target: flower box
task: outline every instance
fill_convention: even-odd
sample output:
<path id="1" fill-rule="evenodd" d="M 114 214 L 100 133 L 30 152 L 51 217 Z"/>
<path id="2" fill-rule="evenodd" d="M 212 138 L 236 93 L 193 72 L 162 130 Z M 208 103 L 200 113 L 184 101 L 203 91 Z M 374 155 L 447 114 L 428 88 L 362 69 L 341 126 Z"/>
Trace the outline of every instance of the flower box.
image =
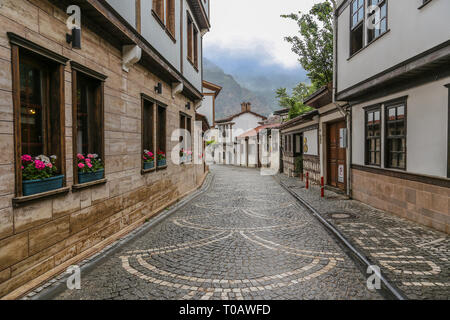
<path id="1" fill-rule="evenodd" d="M 144 162 L 144 170 L 153 169 L 155 164 L 154 165 L 154 161 L 150 161 L 152 162 Z"/>
<path id="2" fill-rule="evenodd" d="M 48 178 L 37 180 L 27 180 L 22 182 L 23 190 L 23 195 L 28 196 L 40 193 L 48 192 L 49 191 L 59 189 L 63 187 L 63 181 L 64 175 L 61 175 Z"/>
<path id="3" fill-rule="evenodd" d="M 81 184 L 82 184 L 103 179 L 104 175 L 104 169 L 102 169 L 95 172 L 91 172 L 83 173 L 79 172 L 78 175 L 78 183 Z"/>
<path id="4" fill-rule="evenodd" d="M 162 159 L 164 160 L 158 160 L 157 162 L 157 166 L 160 167 L 166 166 L 167 162 L 166 163 L 166 159 Z"/>

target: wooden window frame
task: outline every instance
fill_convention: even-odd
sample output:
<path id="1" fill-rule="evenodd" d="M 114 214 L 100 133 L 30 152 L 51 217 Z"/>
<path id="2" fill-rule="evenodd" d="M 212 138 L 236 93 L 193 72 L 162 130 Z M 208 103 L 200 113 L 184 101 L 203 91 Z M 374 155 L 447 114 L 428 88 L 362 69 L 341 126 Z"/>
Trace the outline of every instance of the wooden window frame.
<path id="1" fill-rule="evenodd" d="M 198 42 L 199 32 L 195 25 L 193 25 L 193 63 L 194 67 L 198 73 L 199 59 L 199 47 Z"/>
<path id="2" fill-rule="evenodd" d="M 166 30 L 171 38 L 173 39 L 171 40 L 175 40 L 176 21 L 175 16 L 176 18 L 176 5 L 175 0 L 166 0 L 166 20 L 165 27 L 166 25 Z"/>
<path id="3" fill-rule="evenodd" d="M 141 138 L 141 153 L 143 154 L 145 147 L 145 131 L 144 129 L 146 125 L 144 114 L 145 114 L 145 103 L 150 103 L 152 110 L 152 125 L 151 123 L 152 129 L 152 147 L 150 151 L 154 154 L 154 168 L 150 169 L 144 169 L 144 161 L 141 155 L 141 173 L 143 174 L 155 171 L 157 166 L 157 156 L 156 137 L 156 133 L 157 127 L 156 129 L 157 105 L 154 99 L 142 93 L 141 96 L 141 128 L 142 133 Z"/>
<path id="4" fill-rule="evenodd" d="M 156 150 L 159 151 L 161 150 L 161 137 L 163 140 L 164 150 L 163 150 L 166 155 L 166 161 L 168 164 L 167 157 L 168 153 L 167 152 L 167 105 L 158 101 L 154 100 L 155 104 L 156 114 L 156 146 Z M 159 111 L 160 109 L 164 111 L 164 120 L 163 133 L 161 136 L 161 130 L 160 126 L 161 124 L 160 119 L 160 115 Z M 166 169 L 168 165 L 162 166 L 158 166 L 156 161 L 156 166 L 157 170 L 161 170 Z M 154 155 L 157 156 L 157 154 Z"/>
<path id="5" fill-rule="evenodd" d="M 371 44 L 371 43 L 379 38 L 383 35 L 389 30 L 388 21 L 388 0 L 378 0 L 377 6 L 380 7 L 380 11 L 381 10 L 381 6 L 385 5 L 386 7 L 386 13 L 385 17 L 381 18 L 379 23 L 382 24 L 380 23 L 384 20 L 386 20 L 386 27 L 385 31 L 381 32 L 377 35 L 374 34 L 372 39 L 370 33 L 373 32 L 375 33 L 375 30 L 373 30 L 367 29 L 367 37 L 368 41 L 367 45 Z M 370 14 L 369 12 L 368 17 L 370 17 L 374 14 Z M 367 0 L 370 2 L 371 2 L 371 0 Z"/>
<path id="6" fill-rule="evenodd" d="M 180 129 L 182 129 L 187 130 L 190 134 L 191 143 L 191 147 L 189 151 L 192 151 L 193 144 L 192 141 L 192 116 L 189 115 L 183 112 L 181 112 L 179 113 L 180 117 Z M 187 146 L 186 141 L 187 143 L 186 137 L 183 138 L 184 146 L 183 144 L 183 149 L 187 150 Z M 180 136 L 180 143 L 182 138 Z M 182 121 L 183 119 L 184 117 L 184 121 Z"/>
<path id="7" fill-rule="evenodd" d="M 194 61 L 193 42 L 193 33 L 194 23 L 192 18 L 188 11 L 187 12 L 187 60 L 193 65 L 194 65 Z"/>
<path id="8" fill-rule="evenodd" d="M 366 0 L 363 0 L 363 4 L 362 7 L 358 5 L 356 12 L 353 12 L 353 4 L 354 2 L 358 2 L 360 0 L 354 0 L 350 2 L 350 28 L 349 35 L 350 33 L 349 42 L 349 49 L 350 57 L 351 57 L 356 54 L 363 49 L 364 49 L 365 45 L 365 35 L 364 28 L 366 9 Z M 359 28 L 363 29 L 362 30 L 362 41 L 361 46 L 362 47 L 357 50 L 353 51 L 352 40 L 352 34 Z M 363 18 L 354 25 L 353 24 L 353 16 L 358 14 L 358 13 L 361 8 L 362 8 L 363 12 Z"/>
<path id="9" fill-rule="evenodd" d="M 78 132 L 78 108 L 77 85 L 78 75 L 81 74 L 85 77 L 88 77 L 99 82 L 99 86 L 96 99 L 100 110 L 99 130 L 101 146 L 100 149 L 101 154 L 99 155 L 105 167 L 106 163 L 105 146 L 105 131 L 104 108 L 104 84 L 107 78 L 108 77 L 73 61 L 71 61 L 72 77 L 72 142 L 73 164 L 73 184 L 72 189 L 75 190 L 81 189 L 95 185 L 106 183 L 106 170 L 103 179 L 86 184 L 78 184 L 78 168 L 77 164 L 78 144 L 77 140 Z"/>
<path id="10" fill-rule="evenodd" d="M 164 22 L 165 4 L 165 0 L 152 0 L 152 12 L 155 17 L 158 21 L 158 22 L 164 26 L 165 26 Z M 158 5 L 159 3 L 159 7 Z"/>
<path id="11" fill-rule="evenodd" d="M 382 111 L 380 103 L 379 105 L 377 105 L 365 108 L 365 119 L 364 123 L 365 131 L 365 139 L 364 143 L 365 143 L 364 149 L 365 161 L 365 165 L 380 167 L 381 167 L 382 159 L 382 135 L 381 137 L 382 131 L 382 124 L 383 116 Z M 374 112 L 379 112 L 380 116 L 380 136 L 377 138 L 368 136 L 368 117 L 369 113 L 376 113 Z M 371 150 L 369 150 L 368 146 L 368 142 L 371 141 L 375 141 L 377 140 L 381 141 L 380 142 L 380 151 L 375 151 L 374 150 L 376 158 L 376 153 L 379 152 L 380 154 L 380 163 L 374 163 L 370 161 L 370 156 Z"/>
<path id="12" fill-rule="evenodd" d="M 59 194 L 68 192 L 69 188 L 66 187 L 67 175 L 66 176 L 65 127 L 65 76 L 64 78 L 65 67 L 69 59 L 51 51 L 13 33 L 9 32 L 7 34 L 11 47 L 11 61 L 12 85 L 14 133 L 15 181 L 15 186 L 13 203 L 15 207 L 22 203 L 32 201 Z M 59 110 L 59 152 L 60 174 L 64 175 L 63 182 L 63 188 L 39 194 L 24 197 L 22 187 L 22 164 L 21 160 L 22 152 L 21 125 L 21 104 L 20 81 L 20 57 L 21 51 L 33 54 L 42 59 L 47 60 L 55 65 L 55 72 L 59 74 L 57 88 L 59 93 L 55 98 L 58 100 L 54 102 Z"/>
<path id="13" fill-rule="evenodd" d="M 384 103 L 384 134 L 385 132 L 384 141 L 384 146 L 385 154 L 384 158 L 385 168 L 389 169 L 405 171 L 407 170 L 407 102 L 406 98 L 401 98 L 388 102 Z M 398 106 L 403 105 L 404 109 L 404 135 L 392 137 L 388 136 L 388 122 L 389 110 L 393 108 L 400 107 Z M 389 161 L 389 155 L 390 153 L 388 139 L 397 139 L 400 138 L 405 138 L 405 147 L 403 152 L 404 154 L 404 167 L 394 167 L 390 166 Z"/>
<path id="14" fill-rule="evenodd" d="M 450 83 L 448 84 L 445 85 L 445 86 L 448 90 L 448 106 L 447 111 L 448 109 L 447 124 L 447 178 L 450 178 Z"/>

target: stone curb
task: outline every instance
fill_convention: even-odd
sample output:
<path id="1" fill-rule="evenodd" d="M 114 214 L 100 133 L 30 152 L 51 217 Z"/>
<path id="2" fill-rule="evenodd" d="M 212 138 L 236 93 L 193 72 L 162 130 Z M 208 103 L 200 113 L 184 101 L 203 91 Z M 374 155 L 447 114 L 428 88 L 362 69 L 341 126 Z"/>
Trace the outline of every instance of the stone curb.
<path id="1" fill-rule="evenodd" d="M 124 237 L 107 246 L 99 252 L 77 264 L 80 268 L 81 273 L 88 273 L 104 260 L 116 252 L 130 242 L 136 239 L 164 220 L 199 196 L 209 190 L 214 179 L 214 174 L 209 172 L 206 177 L 203 184 L 198 190 L 179 201 L 175 204 L 168 208 L 166 212 L 161 213 L 154 218 L 150 218 L 150 222 L 146 223 L 132 231 Z M 69 276 L 65 273 L 61 273 L 60 275 L 50 280 L 41 286 L 35 289 L 22 298 L 20 300 L 51 300 L 53 297 L 67 289 L 66 283 Z"/>
<path id="2" fill-rule="evenodd" d="M 341 243 L 348 251 L 350 257 L 357 263 L 367 269 L 368 267 L 373 265 L 366 256 L 355 248 L 350 242 L 333 224 L 328 221 L 310 204 L 289 188 L 286 184 L 281 181 L 278 177 L 274 176 L 274 180 L 278 183 L 290 194 L 305 208 Z M 395 286 L 388 281 L 384 276 L 380 274 L 379 276 L 382 283 L 382 292 L 387 298 L 399 300 L 407 300 L 407 297 Z"/>

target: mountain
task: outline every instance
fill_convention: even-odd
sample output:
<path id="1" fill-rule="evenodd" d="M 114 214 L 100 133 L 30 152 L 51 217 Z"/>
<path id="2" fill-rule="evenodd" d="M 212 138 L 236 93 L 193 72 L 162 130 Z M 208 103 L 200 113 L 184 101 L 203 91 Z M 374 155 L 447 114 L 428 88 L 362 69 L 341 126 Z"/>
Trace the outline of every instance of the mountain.
<path id="1" fill-rule="evenodd" d="M 287 72 L 275 67 L 256 68 L 252 67 L 251 62 L 243 60 L 231 62 L 225 61 L 221 58 L 221 65 L 225 66 L 230 72 L 226 72 L 215 63 L 204 57 L 203 66 L 205 80 L 219 85 L 223 87 L 221 92 L 216 101 L 216 119 L 220 119 L 240 112 L 242 102 L 251 102 L 252 106 L 252 111 L 267 116 L 276 110 L 280 110 L 276 97 L 276 88 L 285 87 L 289 89 L 294 87 L 300 82 L 306 80 L 305 72 Z"/>

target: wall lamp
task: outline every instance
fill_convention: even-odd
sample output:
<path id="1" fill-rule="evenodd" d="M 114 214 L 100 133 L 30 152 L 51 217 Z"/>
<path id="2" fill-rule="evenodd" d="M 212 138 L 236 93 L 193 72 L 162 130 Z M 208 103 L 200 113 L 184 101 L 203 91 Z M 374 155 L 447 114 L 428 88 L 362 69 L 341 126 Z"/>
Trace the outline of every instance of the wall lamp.
<path id="1" fill-rule="evenodd" d="M 75 49 L 81 49 L 81 29 L 79 28 L 74 27 L 72 30 L 72 34 L 66 34 L 66 40 L 68 44 L 72 43 L 72 48 Z"/>
<path id="2" fill-rule="evenodd" d="M 157 86 L 155 86 L 155 92 L 159 94 L 162 94 L 162 83 L 158 82 Z"/>
<path id="3" fill-rule="evenodd" d="M 186 109 L 190 110 L 191 109 L 191 105 L 190 102 L 188 102 L 185 107 Z"/>

